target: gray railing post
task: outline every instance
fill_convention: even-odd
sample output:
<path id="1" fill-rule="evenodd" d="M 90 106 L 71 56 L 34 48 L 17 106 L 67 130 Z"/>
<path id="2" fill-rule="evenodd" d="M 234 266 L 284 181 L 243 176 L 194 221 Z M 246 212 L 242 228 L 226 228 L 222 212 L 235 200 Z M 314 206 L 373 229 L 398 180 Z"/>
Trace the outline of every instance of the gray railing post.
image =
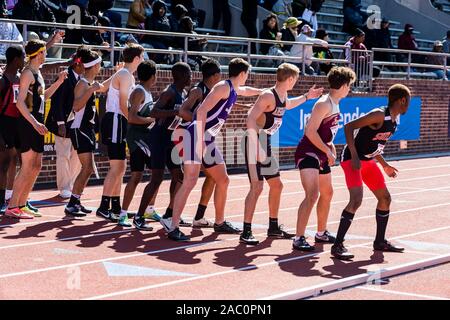
<path id="1" fill-rule="evenodd" d="M 115 49 L 115 33 L 113 30 L 111 33 L 111 39 L 110 48 L 111 46 L 110 61 L 113 68 L 114 66 L 114 59 L 115 55 L 114 51 Z"/>
<path id="2" fill-rule="evenodd" d="M 251 41 L 250 39 L 247 43 L 248 47 L 247 48 L 247 58 L 249 63 L 251 64 Z"/>
<path id="3" fill-rule="evenodd" d="M 372 51 L 370 51 L 369 72 L 369 92 L 372 92 L 373 79 L 373 75 L 374 59 L 374 52 Z"/>
<path id="4" fill-rule="evenodd" d="M 183 62 L 187 63 L 188 59 L 188 53 L 187 55 L 188 47 L 188 36 L 185 36 L 184 39 L 184 49 L 183 58 Z"/>
<path id="5" fill-rule="evenodd" d="M 23 36 L 24 42 L 27 42 L 28 40 L 27 24 L 25 22 L 23 25 Z"/>
<path id="6" fill-rule="evenodd" d="M 410 80 L 411 68 L 411 63 L 412 57 L 411 52 L 408 52 L 408 61 L 407 76 L 407 80 Z"/>
<path id="7" fill-rule="evenodd" d="M 305 46 L 306 45 L 302 44 L 302 73 L 304 77 L 305 75 L 305 69 L 306 71 L 305 64 Z"/>

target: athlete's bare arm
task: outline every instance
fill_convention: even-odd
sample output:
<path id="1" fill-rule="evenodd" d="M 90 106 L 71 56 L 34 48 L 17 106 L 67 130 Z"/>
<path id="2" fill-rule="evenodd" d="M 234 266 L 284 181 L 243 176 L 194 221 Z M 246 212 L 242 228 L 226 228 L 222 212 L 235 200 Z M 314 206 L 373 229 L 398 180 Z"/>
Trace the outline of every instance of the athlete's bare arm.
<path id="1" fill-rule="evenodd" d="M 128 103 L 130 88 L 131 88 L 133 84 L 132 77 L 128 72 L 123 72 L 119 71 L 119 72 L 113 81 L 113 86 L 115 81 L 116 86 L 114 87 L 118 88 L 119 92 L 119 102 L 120 110 L 127 120 L 128 118 Z"/>
<path id="2" fill-rule="evenodd" d="M 200 88 L 196 87 L 189 92 L 188 98 L 183 102 L 183 103 L 179 111 L 179 116 L 184 119 L 182 120 L 188 121 L 192 121 L 194 115 L 191 111 L 192 108 L 195 104 L 196 103 L 201 100 L 202 96 L 202 92 Z"/>
<path id="3" fill-rule="evenodd" d="M 65 70 L 60 72 L 58 78 L 49 88 L 45 90 L 44 95 L 44 99 L 46 100 L 50 98 L 56 91 L 64 81 L 67 78 L 68 74 L 67 70 Z"/>
<path id="4" fill-rule="evenodd" d="M 259 95 L 263 93 L 266 89 L 260 89 L 247 86 L 242 86 L 235 89 L 235 90 L 238 96 L 242 96 L 246 97 Z"/>
<path id="5" fill-rule="evenodd" d="M 143 89 L 141 88 L 137 88 L 131 93 L 130 98 L 130 102 L 129 117 L 128 121 L 130 124 L 143 125 L 149 125 L 155 121 L 155 119 L 151 117 L 143 117 L 139 115 L 138 114 L 140 106 L 145 102 L 145 93 Z"/>
<path id="6" fill-rule="evenodd" d="M 172 104 L 175 99 L 175 95 L 172 90 L 166 90 L 161 93 L 161 94 L 159 98 L 154 105 L 151 111 L 150 112 L 150 117 L 155 118 L 165 118 L 172 117 L 178 115 L 178 111 L 176 110 L 165 110 L 165 106 L 171 104 Z"/>
<path id="7" fill-rule="evenodd" d="M 363 127 L 370 126 L 376 126 L 378 127 L 383 124 L 384 120 L 384 112 L 380 111 L 375 111 L 367 114 L 355 120 L 348 123 L 344 126 L 344 131 L 346 139 L 347 146 L 351 154 L 352 167 L 355 171 L 361 168 L 361 166 L 357 151 L 355 145 L 354 135 L 354 131 Z"/>
<path id="8" fill-rule="evenodd" d="M 95 91 L 99 86 L 98 82 L 93 84 L 95 85 L 90 86 L 84 81 L 79 81 L 76 86 L 74 92 L 74 100 L 73 107 L 74 111 L 78 112 L 79 111 L 85 106 L 89 99 Z"/>
<path id="9" fill-rule="evenodd" d="M 286 109 L 290 110 L 291 109 L 295 108 L 306 102 L 307 100 L 319 98 L 323 93 L 323 88 L 316 88 L 316 84 L 315 86 L 311 87 L 306 95 L 302 95 L 298 97 L 289 99 L 286 100 Z"/>

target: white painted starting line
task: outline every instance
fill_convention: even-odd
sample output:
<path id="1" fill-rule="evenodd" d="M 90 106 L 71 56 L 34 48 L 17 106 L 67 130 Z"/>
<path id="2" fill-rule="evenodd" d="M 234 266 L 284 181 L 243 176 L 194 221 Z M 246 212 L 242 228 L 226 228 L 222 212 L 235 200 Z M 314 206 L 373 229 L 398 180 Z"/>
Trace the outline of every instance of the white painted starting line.
<path id="1" fill-rule="evenodd" d="M 397 276 L 406 273 L 450 262 L 450 253 L 447 254 L 403 264 L 382 269 L 378 272 L 369 272 L 362 274 L 328 282 L 310 287 L 285 292 L 259 299 L 262 300 L 294 300 L 303 299 L 311 297 L 316 297 L 322 294 L 360 285 L 370 283 L 375 280 Z"/>

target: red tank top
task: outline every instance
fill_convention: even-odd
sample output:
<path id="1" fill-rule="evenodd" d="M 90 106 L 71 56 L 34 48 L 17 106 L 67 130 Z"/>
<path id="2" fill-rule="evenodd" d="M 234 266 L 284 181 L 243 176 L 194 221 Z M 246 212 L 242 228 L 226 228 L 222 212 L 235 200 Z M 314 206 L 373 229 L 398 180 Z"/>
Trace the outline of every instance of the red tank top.
<path id="1" fill-rule="evenodd" d="M 337 133 L 339 126 L 340 115 L 338 105 L 337 108 L 333 108 L 335 113 L 322 120 L 322 121 L 317 131 L 320 137 L 325 144 L 330 145 L 333 141 Z M 321 166 L 329 161 L 326 154 L 316 147 L 309 139 L 305 134 L 298 145 L 295 156 L 295 160 L 297 165 L 301 160 L 307 156 L 311 156 L 317 158 L 320 162 Z"/>
<path id="2" fill-rule="evenodd" d="M 12 83 L 5 75 L 1 78 L 4 80 L 5 86 L 0 96 L 0 115 L 3 115 L 15 118 L 18 118 L 20 115 L 20 113 L 16 106 L 17 99 L 19 90 L 19 83 Z"/>

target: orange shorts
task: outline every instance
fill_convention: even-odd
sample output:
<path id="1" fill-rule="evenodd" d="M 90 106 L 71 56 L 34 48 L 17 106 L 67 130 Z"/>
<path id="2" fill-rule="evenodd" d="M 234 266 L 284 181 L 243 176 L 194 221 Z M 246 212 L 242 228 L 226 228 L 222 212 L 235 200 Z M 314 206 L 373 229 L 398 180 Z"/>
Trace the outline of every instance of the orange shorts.
<path id="1" fill-rule="evenodd" d="M 376 162 L 373 160 L 365 161 L 361 160 L 361 168 L 358 170 L 353 170 L 350 159 L 341 163 L 345 175 L 346 183 L 349 190 L 356 187 L 362 187 L 363 183 L 372 191 L 380 190 L 386 188 L 385 179 L 383 174 Z"/>

